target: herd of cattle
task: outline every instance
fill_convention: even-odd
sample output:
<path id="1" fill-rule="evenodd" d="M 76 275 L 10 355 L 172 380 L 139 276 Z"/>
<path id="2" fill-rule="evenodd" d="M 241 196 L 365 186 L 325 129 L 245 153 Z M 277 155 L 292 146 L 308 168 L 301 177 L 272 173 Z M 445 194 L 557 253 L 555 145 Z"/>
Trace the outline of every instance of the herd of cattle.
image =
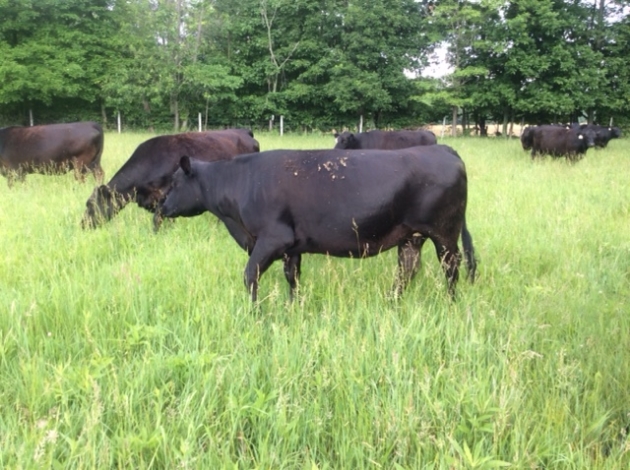
<path id="1" fill-rule="evenodd" d="M 565 157 L 569 160 L 574 161 L 580 159 L 589 148 L 596 147 L 605 148 L 611 139 L 621 137 L 621 130 L 617 127 L 607 127 L 591 124 L 574 124 L 568 125 L 559 124 L 555 125 L 544 125 L 524 128 L 521 137 L 521 142 L 524 150 L 531 150 L 532 159 L 539 155 L 548 154 L 555 157 Z"/>
<path id="2" fill-rule="evenodd" d="M 163 218 L 190 217 L 209 211 L 222 220 L 233 239 L 250 255 L 245 270 L 245 282 L 253 300 L 257 300 L 258 280 L 275 260 L 282 260 L 292 300 L 299 279 L 302 253 L 318 253 L 341 257 L 372 257 L 393 247 L 398 247 L 398 272 L 393 292 L 398 297 L 419 269 L 421 246 L 430 238 L 446 275 L 449 294 L 454 298 L 461 257 L 458 242 L 460 234 L 470 282 L 475 281 L 476 263 L 472 239 L 466 225 L 467 181 L 465 165 L 455 150 L 445 145 L 438 145 L 434 133 L 425 130 L 334 134 L 337 140 L 334 150 L 274 150 L 262 152 L 251 131 L 244 129 L 184 133 L 154 137 L 142 143 L 106 185 L 102 184 L 104 175 L 100 164 L 104 140 L 102 127 L 94 121 L 29 127 L 0 128 L 0 170 L 11 186 L 15 179 L 23 179 L 28 172 L 59 173 L 73 170 L 77 178 L 83 180 L 86 173 L 92 172 L 99 184 L 87 201 L 82 223 L 83 228 L 94 228 L 111 219 L 127 204 L 133 201 L 154 214 L 154 230 L 158 230 Z M 555 126 L 526 127 L 521 138 L 523 149 L 532 149 L 532 157 L 543 153 L 575 159 L 592 146 L 605 146 L 610 139 L 621 136 L 619 129 L 589 125 Z"/>

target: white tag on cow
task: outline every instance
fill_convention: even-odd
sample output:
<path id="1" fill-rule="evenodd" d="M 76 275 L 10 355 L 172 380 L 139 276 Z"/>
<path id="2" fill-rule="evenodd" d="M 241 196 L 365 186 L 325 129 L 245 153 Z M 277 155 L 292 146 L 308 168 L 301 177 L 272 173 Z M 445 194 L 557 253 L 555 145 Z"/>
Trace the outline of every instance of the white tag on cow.
<path id="1" fill-rule="evenodd" d="M 579 139 L 583 139 L 583 136 L 581 135 L 578 136 Z"/>

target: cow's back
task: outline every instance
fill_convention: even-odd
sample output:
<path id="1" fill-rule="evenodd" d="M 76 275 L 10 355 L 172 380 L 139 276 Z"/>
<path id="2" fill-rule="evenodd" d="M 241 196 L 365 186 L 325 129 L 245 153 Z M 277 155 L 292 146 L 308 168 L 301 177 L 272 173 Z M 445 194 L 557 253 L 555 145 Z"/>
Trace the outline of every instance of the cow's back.
<path id="1" fill-rule="evenodd" d="M 107 185 L 111 188 L 123 192 L 148 184 L 163 185 L 168 183 L 168 179 L 177 168 L 181 156 L 187 156 L 205 161 L 228 160 L 239 154 L 259 152 L 259 144 L 253 137 L 251 132 L 245 129 L 229 129 L 220 131 L 192 132 L 154 137 L 140 144 L 134 151 L 125 164 L 121 167 Z"/>
<path id="2" fill-rule="evenodd" d="M 425 145 L 431 145 L 436 144 L 437 140 L 435 136 L 432 132 L 423 130 L 413 131 L 386 131 L 375 130 L 364 133 L 358 134 L 357 138 L 360 143 L 360 149 L 372 149 L 393 150 Z"/>

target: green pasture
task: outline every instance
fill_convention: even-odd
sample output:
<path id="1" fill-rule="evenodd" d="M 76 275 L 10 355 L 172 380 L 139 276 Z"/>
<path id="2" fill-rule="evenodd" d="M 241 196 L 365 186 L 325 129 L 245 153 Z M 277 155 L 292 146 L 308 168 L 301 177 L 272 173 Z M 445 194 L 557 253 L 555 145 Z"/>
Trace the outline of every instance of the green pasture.
<path id="1" fill-rule="evenodd" d="M 613 140 L 606 149 L 589 151 L 585 159 L 573 165 L 549 158 L 532 162 L 517 140 L 462 138 L 442 141 L 456 148 L 466 162 L 469 176 L 468 222 L 480 263 L 476 285 L 459 280 L 457 302 L 452 303 L 431 242 L 424 245 L 422 270 L 399 302 L 389 300 L 396 267 L 395 249 L 374 258 L 353 260 L 305 254 L 298 301 L 288 304 L 288 287 L 278 262 L 263 276 L 260 289 L 261 309 L 252 309 L 242 278 L 247 256 L 210 214 L 165 224 L 161 232 L 153 234 L 151 214 L 131 204 L 100 230 L 83 231 L 79 223 L 95 182 L 77 183 L 71 174 L 59 176 L 30 175 L 10 189 L 0 180 L 0 468 L 15 469 L 178 469 L 454 469 L 465 468 L 630 469 L 630 153 L 627 140 Z M 107 181 L 148 134 L 106 134 L 103 162 Z M 262 148 L 331 148 L 335 142 L 331 135 L 257 135 Z"/>

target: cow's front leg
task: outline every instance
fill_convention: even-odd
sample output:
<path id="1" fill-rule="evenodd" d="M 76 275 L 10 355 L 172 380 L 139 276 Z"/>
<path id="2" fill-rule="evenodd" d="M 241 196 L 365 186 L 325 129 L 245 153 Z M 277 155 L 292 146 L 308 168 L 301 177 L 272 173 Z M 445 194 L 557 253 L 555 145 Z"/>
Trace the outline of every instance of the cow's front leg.
<path id="1" fill-rule="evenodd" d="M 294 299 L 294 294 L 298 284 L 301 271 L 301 255 L 297 254 L 292 256 L 290 256 L 285 253 L 283 258 L 284 264 L 284 273 L 287 280 L 290 286 L 290 293 L 289 293 L 291 303 Z"/>
<path id="2" fill-rule="evenodd" d="M 245 282 L 251 296 L 253 302 L 257 302 L 258 281 L 262 275 L 276 259 L 280 259 L 293 243 L 293 231 L 287 227 L 282 227 L 272 231 L 269 235 L 260 235 L 257 239 L 245 269 Z"/>

